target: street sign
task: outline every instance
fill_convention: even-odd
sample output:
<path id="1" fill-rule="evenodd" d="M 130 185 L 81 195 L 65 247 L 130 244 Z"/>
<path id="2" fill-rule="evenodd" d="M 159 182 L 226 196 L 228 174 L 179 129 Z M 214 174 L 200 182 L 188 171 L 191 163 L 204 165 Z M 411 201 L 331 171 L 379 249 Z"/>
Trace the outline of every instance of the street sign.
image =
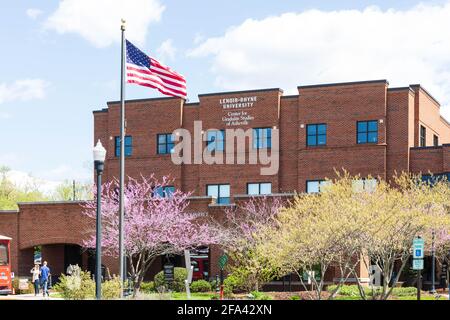
<path id="1" fill-rule="evenodd" d="M 40 264 L 42 263 L 42 259 L 41 254 L 40 252 L 36 253 L 34 255 L 34 264 Z"/>
<path id="2" fill-rule="evenodd" d="M 413 259 L 413 270 L 420 270 L 424 269 L 424 260 L 422 259 Z"/>
<path id="3" fill-rule="evenodd" d="M 220 270 L 223 270 L 228 260 L 228 256 L 225 254 L 223 254 L 223 255 L 219 257 L 219 261 L 218 262 Z"/>
<path id="4" fill-rule="evenodd" d="M 413 240 L 413 249 L 412 247 L 413 253 L 413 259 L 423 259 L 424 257 L 424 240 L 420 238 L 417 238 Z"/>

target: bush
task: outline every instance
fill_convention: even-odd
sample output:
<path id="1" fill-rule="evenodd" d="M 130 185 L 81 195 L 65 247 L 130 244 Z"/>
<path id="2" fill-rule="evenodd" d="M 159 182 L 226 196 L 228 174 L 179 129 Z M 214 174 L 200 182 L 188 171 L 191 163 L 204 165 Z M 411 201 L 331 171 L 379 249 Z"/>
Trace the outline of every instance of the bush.
<path id="1" fill-rule="evenodd" d="M 74 300 L 93 299 L 95 296 L 95 282 L 92 280 L 89 272 L 80 271 L 80 276 L 75 275 L 69 276 L 62 274 L 59 278 L 59 283 L 53 288 L 60 293 L 64 299 Z"/>
<path id="2" fill-rule="evenodd" d="M 211 285 L 208 281 L 204 280 L 196 280 L 198 281 L 193 281 L 190 286 L 192 292 L 210 292 L 212 289 Z"/>
<path id="3" fill-rule="evenodd" d="M 28 289 L 20 290 L 19 287 L 19 278 L 14 278 L 12 284 L 16 294 L 29 294 L 34 293 L 34 284 L 30 281 L 28 281 Z"/>
<path id="4" fill-rule="evenodd" d="M 256 291 L 252 291 L 250 295 L 252 296 L 254 300 L 272 300 L 272 297 L 269 296 L 262 292 Z"/>
<path id="5" fill-rule="evenodd" d="M 107 299 L 105 300 L 112 299 L 118 299 L 120 298 L 121 288 L 121 282 L 119 278 L 115 277 L 112 279 L 104 282 L 103 281 L 101 290 L 102 294 L 102 299 Z"/>
<path id="6" fill-rule="evenodd" d="M 185 268 L 174 267 L 174 280 L 170 288 L 168 285 L 165 280 L 164 276 L 164 272 L 162 271 L 155 275 L 154 280 L 156 290 L 157 289 L 162 286 L 163 286 L 172 290 L 176 292 L 180 292 L 185 290 L 185 281 L 187 278 L 187 272 Z"/>
<path id="7" fill-rule="evenodd" d="M 357 285 L 342 285 L 338 291 L 338 295 L 353 297 L 359 297 L 360 293 Z M 336 289 L 337 285 L 332 285 L 328 286 L 327 291 L 331 293 L 332 292 Z M 364 288 L 366 294 L 368 295 L 370 290 L 370 294 L 371 292 L 370 288 Z"/>
<path id="8" fill-rule="evenodd" d="M 290 300 L 301 300 L 300 296 L 296 295 L 294 295 L 290 297 Z"/>
<path id="9" fill-rule="evenodd" d="M 397 288 L 397 287 L 393 289 L 392 294 L 394 296 L 415 296 L 417 293 L 417 288 L 413 287 L 401 287 Z"/>
<path id="10" fill-rule="evenodd" d="M 356 297 L 360 296 L 359 290 L 357 285 L 343 285 L 339 290 L 338 294 L 344 296 Z M 395 287 L 392 292 L 392 296 L 413 296 L 417 293 L 417 289 L 414 287 Z M 364 287 L 364 291 L 367 296 L 372 296 L 372 289 L 369 287 Z M 336 285 L 332 285 L 327 288 L 327 292 L 332 292 L 336 287 Z M 375 295 L 380 293 L 380 288 L 379 288 L 375 290 L 374 289 Z"/>
<path id="11" fill-rule="evenodd" d="M 224 286 L 224 294 L 225 296 L 229 296 L 234 292 L 238 290 L 242 287 L 242 278 L 239 277 L 233 274 L 229 274 L 226 279 L 225 277 L 223 284 Z"/>
<path id="12" fill-rule="evenodd" d="M 140 290 L 145 293 L 151 293 L 156 292 L 156 290 L 155 283 L 152 281 L 148 282 L 142 282 L 140 286 Z"/>

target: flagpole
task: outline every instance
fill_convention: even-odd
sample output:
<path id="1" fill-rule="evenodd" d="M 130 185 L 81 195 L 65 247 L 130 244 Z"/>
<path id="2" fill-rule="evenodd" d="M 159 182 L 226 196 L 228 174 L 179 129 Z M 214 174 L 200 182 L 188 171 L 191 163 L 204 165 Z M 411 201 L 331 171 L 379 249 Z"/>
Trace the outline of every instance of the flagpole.
<path id="1" fill-rule="evenodd" d="M 120 123 L 120 188 L 119 211 L 119 259 L 120 277 L 122 285 L 121 298 L 123 298 L 125 281 L 126 279 L 125 269 L 124 240 L 124 188 L 125 166 L 125 22 L 122 18 L 121 31 L 121 85 L 120 96 L 121 100 Z"/>

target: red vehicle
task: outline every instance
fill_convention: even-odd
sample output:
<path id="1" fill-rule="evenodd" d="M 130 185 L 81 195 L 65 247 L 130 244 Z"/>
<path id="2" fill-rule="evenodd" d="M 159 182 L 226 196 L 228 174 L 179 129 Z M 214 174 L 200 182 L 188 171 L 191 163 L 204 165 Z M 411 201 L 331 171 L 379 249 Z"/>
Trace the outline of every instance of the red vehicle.
<path id="1" fill-rule="evenodd" d="M 209 248 L 205 248 L 203 249 L 195 250 L 191 251 L 191 264 L 194 268 L 193 269 L 193 275 L 192 279 L 195 280 L 193 281 L 203 279 L 208 280 L 209 276 Z"/>
<path id="2" fill-rule="evenodd" d="M 10 246 L 11 238 L 4 236 L 0 235 L 0 294 L 6 295 L 12 293 L 12 283 L 11 272 L 10 251 Z"/>

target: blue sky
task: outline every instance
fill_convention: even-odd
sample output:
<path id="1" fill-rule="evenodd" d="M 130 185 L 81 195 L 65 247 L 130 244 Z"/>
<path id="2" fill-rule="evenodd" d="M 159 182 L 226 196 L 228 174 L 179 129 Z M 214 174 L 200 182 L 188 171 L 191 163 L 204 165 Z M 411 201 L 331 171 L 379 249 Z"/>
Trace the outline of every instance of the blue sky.
<path id="1" fill-rule="evenodd" d="M 0 6 L 0 17 L 5 27 L 0 29 L 2 44 L 0 64 L 0 132 L 2 139 L 0 151 L 0 164 L 47 180 L 58 181 L 66 179 L 89 180 L 91 176 L 91 151 L 93 140 L 93 111 L 105 107 L 107 101 L 119 99 L 120 51 L 119 41 L 120 35 L 118 15 L 126 11 L 130 37 L 142 50 L 161 60 L 187 77 L 189 101 L 197 101 L 197 94 L 226 90 L 268 87 L 280 87 L 291 94 L 297 85 L 305 84 L 376 79 L 389 79 L 392 86 L 403 86 L 420 82 L 443 103 L 442 113 L 449 118 L 450 90 L 450 39 L 444 30 L 449 30 L 450 12 L 449 1 L 346 1 L 301 1 L 297 0 L 271 1 L 235 1 L 81 0 L 47 1 L 4 1 Z M 127 99 L 155 97 L 160 94 L 143 87 L 127 85 Z"/>

